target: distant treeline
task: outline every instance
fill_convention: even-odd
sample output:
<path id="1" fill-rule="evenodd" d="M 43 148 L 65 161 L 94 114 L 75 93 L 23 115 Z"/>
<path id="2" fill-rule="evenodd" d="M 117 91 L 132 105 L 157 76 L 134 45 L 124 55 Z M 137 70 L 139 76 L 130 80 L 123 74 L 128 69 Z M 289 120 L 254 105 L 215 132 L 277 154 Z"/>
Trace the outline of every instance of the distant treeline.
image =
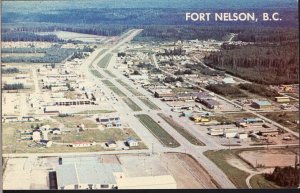
<path id="1" fill-rule="evenodd" d="M 12 31 L 14 32 L 10 32 L 2 33 L 2 41 L 38 41 L 55 42 L 62 42 L 64 41 L 60 39 L 55 35 L 38 35 L 34 33 L 30 32 Z"/>
<path id="2" fill-rule="evenodd" d="M 40 57 L 40 56 L 34 57 L 36 56 L 28 57 L 21 57 L 15 56 L 3 57 L 1 58 L 1 62 L 8 63 L 16 62 L 17 63 L 57 63 L 61 62 L 72 55 L 77 50 L 75 49 L 71 49 L 61 48 L 58 46 L 52 46 L 54 47 L 46 48 L 37 48 L 39 49 L 31 48 L 19 48 L 19 51 L 22 50 L 25 52 L 18 52 L 21 53 L 33 53 L 35 52 L 36 49 L 37 53 L 45 53 L 45 56 Z M 10 53 L 14 51 L 8 49 L 4 49 L 6 53 L 8 52 Z"/>
<path id="3" fill-rule="evenodd" d="M 281 84 L 298 83 L 298 76 L 299 70 L 298 63 L 299 59 L 298 54 L 298 42 L 290 42 L 288 43 L 264 44 L 258 44 L 242 46 L 232 49 L 222 49 L 220 52 L 216 52 L 211 54 L 205 58 L 205 62 L 210 66 L 216 68 L 227 71 L 227 72 L 232 74 L 246 79 L 252 81 L 262 84 Z"/>
<path id="4" fill-rule="evenodd" d="M 23 84 L 21 83 L 17 83 L 15 84 L 4 84 L 3 89 L 4 90 L 13 90 L 24 89 L 25 88 Z"/>
<path id="5" fill-rule="evenodd" d="M 19 73 L 19 69 L 14 67 L 15 68 L 6 68 L 2 69 L 2 72 L 1 70 L 2 74 L 8 74 Z"/>

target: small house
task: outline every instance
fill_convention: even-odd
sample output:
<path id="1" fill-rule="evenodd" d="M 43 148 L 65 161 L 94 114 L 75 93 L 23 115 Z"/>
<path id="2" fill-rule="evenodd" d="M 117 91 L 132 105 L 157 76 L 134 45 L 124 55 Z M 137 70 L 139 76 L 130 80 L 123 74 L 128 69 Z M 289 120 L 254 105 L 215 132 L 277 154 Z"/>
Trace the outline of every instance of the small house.
<path id="1" fill-rule="evenodd" d="M 40 144 L 47 147 L 51 147 L 53 142 L 49 140 L 40 140 L 39 143 Z"/>
<path id="2" fill-rule="evenodd" d="M 56 135 L 60 135 L 61 134 L 61 130 L 58 128 L 53 128 L 52 130 L 52 134 Z"/>
<path id="3" fill-rule="evenodd" d="M 131 137 L 129 137 L 126 141 L 127 145 L 130 147 L 134 147 L 138 146 L 138 141 L 135 139 Z"/>
<path id="4" fill-rule="evenodd" d="M 112 148 L 116 148 L 117 146 L 116 141 L 112 140 L 109 140 L 105 143 L 107 147 Z"/>
<path id="5" fill-rule="evenodd" d="M 34 130 L 32 134 L 32 140 L 35 141 L 39 141 L 41 138 L 40 131 L 38 130 Z"/>

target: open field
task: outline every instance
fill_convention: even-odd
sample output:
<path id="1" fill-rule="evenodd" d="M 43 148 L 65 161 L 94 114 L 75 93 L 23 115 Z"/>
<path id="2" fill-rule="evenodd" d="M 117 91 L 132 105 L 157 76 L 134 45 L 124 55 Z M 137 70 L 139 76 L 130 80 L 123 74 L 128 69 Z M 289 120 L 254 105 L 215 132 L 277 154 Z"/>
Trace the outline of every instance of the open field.
<path id="1" fill-rule="evenodd" d="M 129 98 L 123 98 L 122 100 L 134 111 L 141 111 L 142 109 L 135 103 Z"/>
<path id="2" fill-rule="evenodd" d="M 300 147 L 290 147 L 288 148 L 271 148 L 267 149 L 263 148 L 251 148 L 243 149 L 227 150 L 223 150 L 215 151 L 211 150 L 204 152 L 204 155 L 213 161 L 228 177 L 235 185 L 238 188 L 246 188 L 248 187 L 245 181 L 250 174 L 250 172 L 258 171 L 262 169 L 264 171 L 265 167 L 261 168 L 262 164 L 269 164 L 270 167 L 287 165 L 290 165 L 284 161 L 287 159 L 279 160 L 283 157 L 289 154 L 289 155 L 293 154 L 293 158 L 288 162 L 295 162 L 295 154 L 292 152 L 298 152 Z M 251 178 L 254 188 L 268 188 L 273 187 L 273 183 L 265 179 L 261 175 L 254 177 L 254 179 Z M 269 160 L 269 154 L 273 154 L 273 160 L 271 155 Z M 256 160 L 258 164 L 256 168 Z"/>
<path id="3" fill-rule="evenodd" d="M 198 139 L 186 130 L 182 126 L 175 122 L 172 118 L 168 117 L 165 115 L 161 113 L 158 113 L 159 116 L 163 119 L 172 127 L 185 138 L 191 143 L 195 145 L 204 146 L 206 145 Z"/>
<path id="4" fill-rule="evenodd" d="M 250 184 L 253 189 L 264 189 L 262 188 L 269 189 L 276 189 L 281 188 L 274 183 L 270 181 L 264 179 L 264 176 L 261 174 L 256 174 L 258 175 L 254 175 L 250 180 Z"/>
<path id="5" fill-rule="evenodd" d="M 3 141 L 2 142 L 3 144 L 2 149 L 4 153 L 13 153 L 23 151 L 27 151 L 28 145 L 27 146 L 28 141 L 19 141 L 20 137 L 20 133 L 17 131 L 23 131 L 29 129 L 38 125 L 49 125 L 52 127 L 57 127 L 58 125 L 57 123 L 50 121 L 41 121 L 39 122 L 20 122 L 6 123 L 2 123 L 2 137 Z"/>
<path id="6" fill-rule="evenodd" d="M 273 168 L 277 166 L 283 167 L 284 166 L 294 166 L 295 162 L 295 157 L 298 150 L 294 150 L 296 151 L 295 153 L 291 151 L 287 151 L 284 149 L 263 149 L 265 150 L 249 151 L 244 151 L 238 154 L 241 158 L 253 167 L 255 168 L 259 165 L 261 165 L 265 167 L 269 167 Z"/>
<path id="7" fill-rule="evenodd" d="M 216 151 L 211 150 L 204 152 L 205 157 L 206 156 L 214 162 L 228 177 L 234 185 L 238 188 L 248 188 L 248 187 L 245 181 L 249 174 L 250 173 L 248 173 L 237 168 L 232 166 L 232 165 L 227 162 L 226 163 L 226 158 L 231 157 L 236 157 L 236 155 L 232 152 L 229 150 L 222 150 Z"/>
<path id="8" fill-rule="evenodd" d="M 212 118 L 214 119 L 218 121 L 218 122 L 222 122 L 233 123 L 240 119 L 245 118 L 252 118 L 256 117 L 255 115 L 251 113 L 246 113 L 242 112 L 240 113 L 231 113 L 221 114 L 217 114 Z"/>
<path id="9" fill-rule="evenodd" d="M 286 112 L 277 112 L 259 113 L 266 117 L 294 131 L 299 132 L 299 124 L 295 123 L 298 121 L 299 121 L 299 112 L 290 112 L 284 111 Z"/>
<path id="10" fill-rule="evenodd" d="M 76 125 L 84 124 L 85 126 L 85 128 L 96 128 L 97 126 L 96 121 L 94 120 L 89 119 L 85 116 L 83 116 L 75 115 L 75 116 L 57 117 L 51 117 L 53 118 L 63 125 L 68 128 L 75 128 L 78 126 Z"/>
<path id="11" fill-rule="evenodd" d="M 116 141 L 124 141 L 129 137 L 133 137 L 139 140 L 139 138 L 133 130 L 129 128 L 119 129 L 121 128 L 110 128 L 102 130 L 96 129 L 90 129 L 83 131 L 78 132 L 76 131 L 72 131 L 65 134 L 59 135 L 52 135 L 52 138 L 53 142 L 64 143 L 71 143 L 76 141 L 81 142 L 95 142 L 100 143 L 108 141 L 110 139 L 112 139 Z"/>
<path id="12" fill-rule="evenodd" d="M 98 40 L 99 41 L 103 40 L 107 37 L 97 35 L 89 34 L 79 33 L 75 32 L 61 31 L 54 31 L 52 32 L 39 32 L 36 34 L 43 35 L 48 35 L 50 34 L 57 35 L 58 38 L 66 40 L 77 40 L 87 42 L 94 42 Z"/>
<path id="13" fill-rule="evenodd" d="M 108 70 L 104 70 L 104 72 L 108 74 L 110 77 L 115 78 L 117 77 L 112 73 L 112 72 Z"/>
<path id="14" fill-rule="evenodd" d="M 109 54 L 107 54 L 99 61 L 97 65 L 101 68 L 106 68 L 108 65 L 111 59 L 112 55 L 110 52 Z"/>
<path id="15" fill-rule="evenodd" d="M 152 133 L 164 146 L 171 147 L 175 148 L 180 146 L 180 144 L 168 133 L 157 123 L 149 116 L 145 114 L 138 114 L 140 115 L 135 115 L 145 127 L 151 131 Z"/>
<path id="16" fill-rule="evenodd" d="M 99 71 L 95 70 L 90 70 L 93 75 L 99 78 L 104 78 L 104 77 Z"/>
<path id="17" fill-rule="evenodd" d="M 114 110 L 85 110 L 87 111 L 83 111 L 76 113 L 73 114 L 97 114 L 108 113 L 117 112 Z"/>

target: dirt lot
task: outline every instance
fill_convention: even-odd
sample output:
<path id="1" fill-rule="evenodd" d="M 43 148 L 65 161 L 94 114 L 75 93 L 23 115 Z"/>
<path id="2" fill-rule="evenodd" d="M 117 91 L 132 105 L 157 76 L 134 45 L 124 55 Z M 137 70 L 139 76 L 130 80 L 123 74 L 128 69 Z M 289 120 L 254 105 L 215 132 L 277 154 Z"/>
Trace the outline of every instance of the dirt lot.
<path id="1" fill-rule="evenodd" d="M 3 177 L 3 187 L 5 190 L 14 189 L 18 189 L 22 190 L 27 189 L 49 189 L 48 184 L 48 172 L 47 167 L 48 169 L 49 165 L 45 163 L 45 159 L 41 158 L 42 159 L 37 159 L 33 157 L 31 158 L 14 158 L 8 159 L 8 160 Z"/>
<path id="2" fill-rule="evenodd" d="M 213 182 L 211 177 L 203 168 L 199 163 L 192 158 L 185 154 L 171 153 L 164 153 L 166 154 L 162 154 L 162 165 L 168 169 L 168 170 L 172 175 L 175 179 L 177 183 L 177 188 L 191 189 L 195 188 L 196 189 L 214 189 L 218 188 L 214 182 Z"/>
<path id="3" fill-rule="evenodd" d="M 295 153 L 291 152 L 292 151 L 287 151 L 275 149 L 271 149 L 267 150 L 248 151 L 244 151 L 238 155 L 240 156 L 254 167 L 256 167 L 261 164 L 265 166 L 266 167 L 287 166 L 293 166 L 295 162 Z"/>

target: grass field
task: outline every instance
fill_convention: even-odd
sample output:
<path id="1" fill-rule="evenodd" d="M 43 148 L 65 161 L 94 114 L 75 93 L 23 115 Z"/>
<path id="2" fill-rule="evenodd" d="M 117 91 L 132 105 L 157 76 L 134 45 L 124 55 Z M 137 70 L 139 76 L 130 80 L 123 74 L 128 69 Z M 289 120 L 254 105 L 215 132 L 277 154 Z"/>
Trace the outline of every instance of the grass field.
<path id="1" fill-rule="evenodd" d="M 97 114 L 108 113 L 117 112 L 114 110 L 87 110 L 83 111 L 75 113 L 73 114 Z"/>
<path id="2" fill-rule="evenodd" d="M 216 151 L 211 150 L 204 152 L 205 157 L 206 156 L 216 164 L 228 177 L 234 185 L 238 188 L 248 188 L 248 187 L 245 181 L 246 179 L 249 175 L 249 173 L 242 171 L 226 162 L 226 158 L 230 156 L 238 157 L 231 151 L 229 150 L 222 150 Z"/>
<path id="3" fill-rule="evenodd" d="M 108 65 L 111 59 L 112 55 L 110 52 L 109 54 L 107 54 L 99 61 L 97 65 L 101 68 L 106 68 Z"/>
<path id="4" fill-rule="evenodd" d="M 134 111 L 141 111 L 142 109 L 135 103 L 129 98 L 123 98 L 123 101 Z"/>
<path id="5" fill-rule="evenodd" d="M 105 142 L 110 139 L 112 139 L 118 141 L 124 141 L 129 137 L 133 137 L 137 139 L 137 140 L 141 140 L 139 138 L 133 130 L 129 128 L 124 128 L 124 130 L 119 128 L 110 128 L 108 129 L 101 130 L 97 129 L 93 129 L 82 131 L 78 133 L 75 131 L 70 132 L 70 133 L 57 136 L 52 136 L 52 140 L 55 142 L 66 143 L 71 143 L 75 141 L 86 142 L 86 141 L 95 142 Z"/>
<path id="6" fill-rule="evenodd" d="M 135 115 L 140 121 L 155 137 L 165 146 L 174 148 L 180 146 L 180 144 L 168 133 L 157 123 L 149 116 L 145 114 L 138 114 L 140 115 Z"/>
<path id="7" fill-rule="evenodd" d="M 252 188 L 257 189 L 273 189 L 278 188 L 276 189 L 281 188 L 274 183 L 270 181 L 266 180 L 262 174 L 260 174 L 253 176 L 250 180 L 250 184 Z"/>
<path id="8" fill-rule="evenodd" d="M 80 124 L 84 124 L 86 128 L 96 128 L 97 126 L 96 121 L 93 121 L 89 119 L 88 120 L 86 116 L 82 116 L 76 115 L 75 116 L 59 117 L 51 117 L 57 120 L 59 122 L 63 124 L 64 124 L 65 127 L 70 128 L 75 128 Z"/>
<path id="9" fill-rule="evenodd" d="M 162 110 L 160 108 L 148 99 L 144 97 L 139 97 L 140 100 L 147 106 L 151 109 L 154 110 Z"/>
<path id="10" fill-rule="evenodd" d="M 31 126 L 44 125 L 49 125 L 52 127 L 57 127 L 58 125 L 57 123 L 46 120 L 47 121 L 37 122 L 20 122 L 6 123 L 2 123 L 2 140 L 3 138 L 2 145 L 2 149 L 4 153 L 13 153 L 26 150 L 27 148 L 27 141 L 18 141 L 20 138 L 20 133 L 17 131 L 23 131 L 29 129 L 31 129 Z"/>
<path id="11" fill-rule="evenodd" d="M 259 113 L 266 117 L 294 131 L 299 132 L 299 125 L 295 122 L 299 120 L 299 112 L 290 112 L 284 111 L 286 112 L 277 112 Z"/>
<path id="12" fill-rule="evenodd" d="M 245 151 L 254 151 L 263 150 L 266 148 L 262 148 L 261 147 L 257 148 L 248 148 L 244 149 L 226 150 L 221 150 L 217 151 L 211 150 L 204 152 L 205 157 L 206 156 L 214 162 L 228 177 L 237 188 L 248 188 L 246 183 L 245 181 L 246 179 L 250 174 L 235 167 L 234 167 L 227 162 L 226 159 L 227 158 L 233 157 L 240 160 L 245 163 L 252 167 L 252 166 L 245 162 L 239 155 L 241 153 Z M 254 188 L 261 188 L 259 189 L 268 188 L 279 188 L 281 187 L 275 185 L 273 182 L 267 180 L 262 176 L 264 175 L 255 175 L 250 179 L 250 183 L 253 189 Z M 285 153 L 288 152 L 298 152 L 298 147 L 290 147 L 288 149 L 286 148 L 279 149 L 275 148 L 273 149 L 277 151 Z"/>
<path id="13" fill-rule="evenodd" d="M 117 77 L 112 73 L 112 72 L 108 70 L 104 70 L 104 72 L 108 74 L 110 77 L 115 78 Z"/>
<path id="14" fill-rule="evenodd" d="M 257 116 L 251 113 L 246 113 L 243 112 L 239 113 L 226 113 L 225 117 L 224 114 L 216 114 L 213 118 L 213 119 L 219 121 L 217 122 L 222 122 L 233 123 L 240 119 L 245 118 L 250 118 L 250 117 L 252 118 L 257 117 Z"/>
<path id="15" fill-rule="evenodd" d="M 161 113 L 158 113 L 159 116 L 163 119 L 172 127 L 185 138 L 191 143 L 195 145 L 201 146 L 205 146 L 205 144 L 190 133 L 186 130 L 182 126 L 177 123 L 171 118 Z"/>
<path id="16" fill-rule="evenodd" d="M 99 78 L 104 78 L 104 77 L 99 71 L 95 70 L 90 70 L 93 75 Z"/>

